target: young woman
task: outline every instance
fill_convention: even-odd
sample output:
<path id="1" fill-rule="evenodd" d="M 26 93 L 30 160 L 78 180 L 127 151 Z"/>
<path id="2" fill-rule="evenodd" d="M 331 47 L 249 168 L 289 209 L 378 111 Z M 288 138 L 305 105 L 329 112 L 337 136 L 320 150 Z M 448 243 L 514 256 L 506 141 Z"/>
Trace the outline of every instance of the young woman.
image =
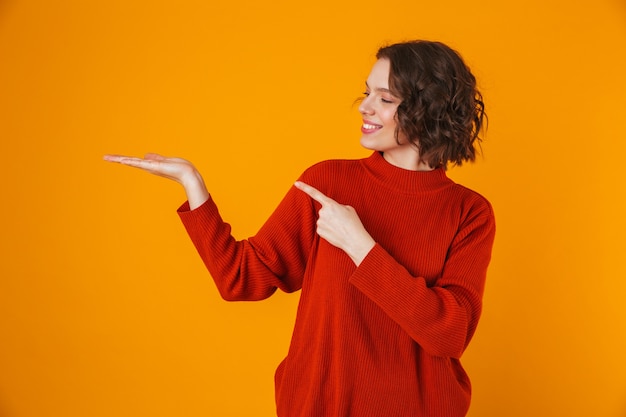
<path id="1" fill-rule="evenodd" d="M 358 108 L 363 117 L 361 145 L 374 152 L 362 160 L 334 160 L 322 162 L 307 169 L 254 237 L 236 242 L 194 166 L 186 160 L 150 154 L 142 158 L 108 155 L 104 159 L 135 167 L 176 181 L 183 185 L 189 200 L 178 209 L 179 216 L 225 300 L 261 300 L 280 289 L 287 292 L 302 290 L 289 353 L 275 373 L 277 413 L 279 417 L 456 417 L 466 416 L 470 401 L 470 382 L 459 361 L 476 328 L 481 311 L 484 284 L 495 232 L 494 215 L 487 199 L 447 178 L 446 165 L 473 161 L 485 110 L 473 75 L 456 52 L 439 42 L 415 41 L 381 47 L 366 83 L 366 92 Z"/>

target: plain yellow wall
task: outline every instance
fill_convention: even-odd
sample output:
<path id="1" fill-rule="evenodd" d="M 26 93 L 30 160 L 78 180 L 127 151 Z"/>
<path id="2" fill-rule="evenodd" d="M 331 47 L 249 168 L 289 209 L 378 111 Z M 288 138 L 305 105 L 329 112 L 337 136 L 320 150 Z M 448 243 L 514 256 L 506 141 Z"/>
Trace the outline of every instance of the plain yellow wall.
<path id="1" fill-rule="evenodd" d="M 454 179 L 488 196 L 497 211 L 498 231 L 481 325 L 463 360 L 475 387 L 470 417 L 626 417 L 626 359 L 625 174 L 622 166 L 626 148 L 626 6 L 623 0 L 436 1 L 364 0 L 301 2 L 115 0 L 106 2 L 5 0 L 0 2 L 0 125 L 2 196 L 0 223 L 0 417 L 197 416 L 240 417 L 273 415 L 273 370 L 287 351 L 298 295 L 279 294 L 262 303 L 225 303 L 218 295 L 174 212 L 185 196 L 176 184 L 100 160 L 103 153 L 143 154 L 149 150 L 193 159 L 238 238 L 253 235 L 303 169 L 321 159 L 362 157 L 370 153 L 358 147 L 360 117 L 352 103 L 360 95 L 377 47 L 387 42 L 418 38 L 441 40 L 460 50 L 479 78 L 488 107 L 489 129 L 479 163 L 449 171 Z"/>

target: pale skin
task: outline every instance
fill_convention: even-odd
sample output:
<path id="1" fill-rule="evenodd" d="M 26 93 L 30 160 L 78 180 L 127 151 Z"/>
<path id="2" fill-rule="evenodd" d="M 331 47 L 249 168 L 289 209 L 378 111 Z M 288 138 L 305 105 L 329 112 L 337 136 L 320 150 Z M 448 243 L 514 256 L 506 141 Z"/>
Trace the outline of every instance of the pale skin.
<path id="1" fill-rule="evenodd" d="M 153 153 L 148 153 L 142 158 L 119 155 L 105 155 L 104 160 L 138 168 L 155 175 L 163 177 L 177 182 L 182 185 L 186 193 L 189 204 L 191 210 L 197 208 L 207 201 L 210 195 L 205 185 L 202 177 L 191 162 L 182 158 L 172 157 L 165 157 L 161 155 Z"/>
<path id="2" fill-rule="evenodd" d="M 381 152 L 386 160 L 397 167 L 409 170 L 432 170 L 420 160 L 419 151 L 402 136 L 398 142 L 395 136 L 397 106 L 402 100 L 392 95 L 388 83 L 391 63 L 385 59 L 380 59 L 374 65 L 366 82 L 365 98 L 360 102 L 359 111 L 363 117 L 363 122 L 361 144 L 366 148 Z M 319 236 L 345 252 L 358 267 L 374 246 L 376 242 L 366 230 L 354 208 L 331 199 L 315 188 L 302 182 L 296 182 L 294 186 L 322 205 L 318 213 L 317 232 Z M 105 155 L 105 160 L 141 169 L 150 173 L 176 181 L 184 187 L 191 210 L 199 207 L 209 199 L 210 195 L 200 174 L 191 162 L 181 158 L 167 157 L 150 153 L 141 158 L 118 155 Z"/>

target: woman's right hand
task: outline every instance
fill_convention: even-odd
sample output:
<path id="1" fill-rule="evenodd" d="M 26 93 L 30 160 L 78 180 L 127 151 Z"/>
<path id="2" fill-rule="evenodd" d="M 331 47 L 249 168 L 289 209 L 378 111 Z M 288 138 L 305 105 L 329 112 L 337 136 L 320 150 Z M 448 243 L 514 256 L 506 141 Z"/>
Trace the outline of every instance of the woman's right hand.
<path id="1" fill-rule="evenodd" d="M 148 153 L 142 158 L 119 155 L 105 155 L 104 160 L 141 169 L 152 174 L 167 178 L 176 181 L 184 187 L 189 203 L 191 209 L 197 208 L 205 202 L 209 198 L 209 194 L 201 176 L 192 163 L 182 158 L 168 157 L 153 153 Z"/>

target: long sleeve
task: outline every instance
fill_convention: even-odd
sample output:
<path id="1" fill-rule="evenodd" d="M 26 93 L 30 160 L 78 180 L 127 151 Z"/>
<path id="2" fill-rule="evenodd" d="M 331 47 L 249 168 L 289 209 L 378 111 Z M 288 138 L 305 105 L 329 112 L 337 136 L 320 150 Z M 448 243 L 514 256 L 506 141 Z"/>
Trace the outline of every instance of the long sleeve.
<path id="1" fill-rule="evenodd" d="M 486 272 L 495 233 L 494 217 L 488 201 L 478 194 L 451 181 L 442 169 L 425 172 L 408 171 L 388 164 L 379 152 L 375 152 L 367 159 L 325 161 L 308 168 L 300 178 L 337 202 L 353 206 L 366 229 L 377 243 L 357 268 L 346 253 L 316 235 L 318 204 L 293 186 L 278 207 L 254 237 L 238 242 L 231 234 L 230 226 L 223 221 L 212 199 L 191 212 L 185 204 L 179 210 L 180 217 L 223 297 L 228 300 L 256 300 L 268 297 L 278 289 L 289 292 L 302 289 L 289 352 L 275 373 L 277 415 L 281 417 L 381 417 L 463 417 L 470 405 L 471 383 L 458 359 L 474 333 L 481 311 Z"/>
<path id="2" fill-rule="evenodd" d="M 450 245 L 441 276 L 431 284 L 423 277 L 412 275 L 383 248 L 377 244 L 350 278 L 350 282 L 377 304 L 431 355 L 458 358 L 462 355 L 476 328 L 482 308 L 482 296 L 495 233 L 494 217 L 490 205 L 483 199 L 484 205 L 470 213 Z"/>
<path id="3" fill-rule="evenodd" d="M 228 301 L 257 300 L 269 297 L 278 289 L 287 292 L 292 292 L 300 289 L 311 245 L 315 235 L 315 216 L 310 203 L 299 190 L 292 187 L 274 212 L 254 237 L 238 241 L 232 236 L 230 225 L 223 220 L 212 198 L 191 212 L 188 203 L 184 203 L 177 211 L 195 247 L 214 280 L 222 297 Z"/>

